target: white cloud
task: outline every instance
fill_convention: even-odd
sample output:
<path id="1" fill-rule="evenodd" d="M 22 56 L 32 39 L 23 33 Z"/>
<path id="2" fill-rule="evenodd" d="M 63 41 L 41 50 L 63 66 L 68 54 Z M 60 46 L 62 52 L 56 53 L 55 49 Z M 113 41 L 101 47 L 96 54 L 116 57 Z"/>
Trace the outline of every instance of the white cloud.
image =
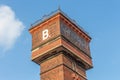
<path id="1" fill-rule="evenodd" d="M 4 49 L 4 50 L 8 50 L 11 49 L 14 44 L 16 40 L 21 34 L 24 28 L 24 26 L 22 22 L 17 18 L 16 17 L 14 12 L 10 7 L 5 5 L 1 5 L 0 8 L 0 47 Z"/>

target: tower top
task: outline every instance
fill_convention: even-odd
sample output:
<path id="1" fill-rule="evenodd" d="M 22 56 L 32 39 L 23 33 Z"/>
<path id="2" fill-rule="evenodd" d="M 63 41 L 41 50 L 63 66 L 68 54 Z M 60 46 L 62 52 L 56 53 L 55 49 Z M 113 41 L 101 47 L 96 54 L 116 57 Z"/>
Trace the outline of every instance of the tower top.
<path id="1" fill-rule="evenodd" d="M 33 61 L 41 66 L 41 74 L 40 72 L 41 78 L 43 80 L 68 80 L 66 79 L 73 80 L 87 80 L 86 74 L 85 71 L 93 67 L 92 63 L 92 59 L 90 53 L 90 49 L 89 44 L 91 40 L 91 38 L 83 29 L 83 28 L 78 25 L 74 20 L 69 17 L 58 7 L 58 9 L 48 15 L 44 15 L 43 18 L 32 24 L 32 26 L 29 30 L 32 36 L 32 53 L 31 57 L 32 61 Z"/>
<path id="2" fill-rule="evenodd" d="M 59 8 L 57 10 L 53 12 L 48 15 L 44 15 L 42 19 L 39 20 L 33 24 L 32 25 L 32 26 L 29 30 L 32 36 L 32 60 L 38 64 L 39 64 L 43 61 L 49 57 L 54 55 L 54 51 L 57 52 L 64 51 L 69 53 L 69 56 L 71 56 L 77 61 L 78 61 L 80 64 L 82 60 L 82 62 L 85 66 L 85 69 L 88 69 L 92 67 L 91 55 L 90 54 L 89 43 L 91 39 L 91 37 L 84 31 L 82 27 L 81 27 L 73 20 L 69 17 Z M 65 54 L 67 54 L 66 52 Z"/>
<path id="3" fill-rule="evenodd" d="M 58 6 L 58 9 L 54 11 L 47 15 L 44 15 L 43 17 L 32 24 L 31 23 L 31 28 L 28 30 L 30 30 L 35 27 L 38 27 L 36 26 L 44 22 L 58 14 L 60 14 L 67 18 L 69 21 L 75 25 L 77 25 L 75 26 L 79 28 L 90 38 L 91 38 L 88 33 L 89 32 L 87 32 L 83 29 L 84 28 L 79 25 L 79 23 L 78 25 L 76 21 L 72 19 L 65 13 L 61 10 L 60 6 Z"/>

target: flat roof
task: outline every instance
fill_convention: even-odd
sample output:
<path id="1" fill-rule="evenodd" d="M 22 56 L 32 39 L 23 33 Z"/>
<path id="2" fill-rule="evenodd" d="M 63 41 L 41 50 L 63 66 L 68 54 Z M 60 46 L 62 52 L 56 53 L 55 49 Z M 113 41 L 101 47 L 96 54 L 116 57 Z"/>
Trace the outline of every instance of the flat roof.
<path id="1" fill-rule="evenodd" d="M 87 32 L 83 29 L 84 28 L 79 25 L 79 23 L 78 25 L 76 21 L 72 19 L 65 13 L 59 8 L 58 9 L 54 11 L 47 15 L 45 15 L 40 19 L 36 21 L 32 24 L 31 25 L 30 29 L 29 30 L 40 24 L 45 21 L 57 14 L 60 13 L 66 17 L 67 19 L 68 17 L 68 21 L 69 20 L 78 27 L 86 34 L 89 36 L 88 32 Z"/>

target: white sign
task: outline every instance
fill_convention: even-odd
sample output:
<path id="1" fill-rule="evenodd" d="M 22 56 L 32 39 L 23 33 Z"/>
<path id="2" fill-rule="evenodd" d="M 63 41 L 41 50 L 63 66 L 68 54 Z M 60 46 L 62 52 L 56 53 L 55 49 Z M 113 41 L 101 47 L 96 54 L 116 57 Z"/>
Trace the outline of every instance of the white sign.
<path id="1" fill-rule="evenodd" d="M 42 31 L 42 39 L 44 40 L 48 38 L 49 37 L 48 30 L 49 29 L 46 29 Z"/>

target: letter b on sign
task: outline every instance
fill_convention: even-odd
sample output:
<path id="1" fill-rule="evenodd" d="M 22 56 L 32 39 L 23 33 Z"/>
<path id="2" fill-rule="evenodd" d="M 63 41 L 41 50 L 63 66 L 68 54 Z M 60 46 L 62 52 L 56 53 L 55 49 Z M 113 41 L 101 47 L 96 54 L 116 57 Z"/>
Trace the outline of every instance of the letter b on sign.
<path id="1" fill-rule="evenodd" d="M 46 29 L 42 31 L 42 36 L 43 40 L 47 39 L 49 37 L 48 30 L 49 29 Z"/>

